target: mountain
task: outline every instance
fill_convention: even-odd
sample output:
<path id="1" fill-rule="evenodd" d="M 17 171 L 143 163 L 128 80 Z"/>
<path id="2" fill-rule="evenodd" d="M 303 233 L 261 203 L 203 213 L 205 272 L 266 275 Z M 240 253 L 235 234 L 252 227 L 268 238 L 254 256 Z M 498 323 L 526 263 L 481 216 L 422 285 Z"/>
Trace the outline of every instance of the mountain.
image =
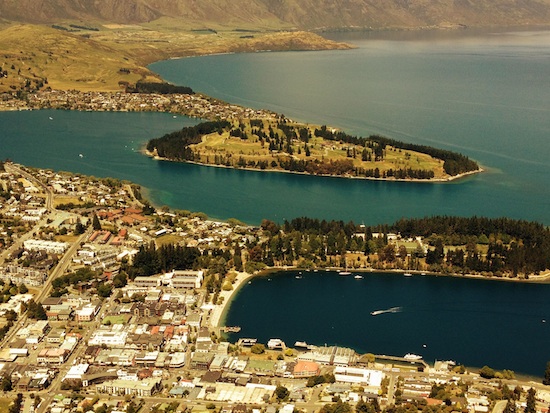
<path id="1" fill-rule="evenodd" d="M 345 28 L 397 28 L 450 27 L 458 25 L 477 26 L 539 25 L 550 24 L 550 0 L 230 0 L 36 0 L 0 0 L 0 18 L 10 21 L 53 24 L 65 21 L 104 22 L 127 24 L 138 24 L 151 22 L 165 18 L 175 19 L 184 29 L 198 25 L 220 27 L 295 28 L 307 30 Z"/>

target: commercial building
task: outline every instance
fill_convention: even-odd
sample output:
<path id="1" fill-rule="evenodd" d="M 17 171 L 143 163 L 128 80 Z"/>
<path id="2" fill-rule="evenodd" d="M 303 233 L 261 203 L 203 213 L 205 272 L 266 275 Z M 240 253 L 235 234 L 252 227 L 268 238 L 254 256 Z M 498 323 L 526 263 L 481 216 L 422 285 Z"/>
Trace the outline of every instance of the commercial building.
<path id="1" fill-rule="evenodd" d="M 145 397 L 150 396 L 161 389 L 161 377 L 153 377 L 140 380 L 123 380 L 121 379 L 109 381 L 96 385 L 97 392 L 120 396 L 125 395 L 134 395 L 140 397 Z"/>

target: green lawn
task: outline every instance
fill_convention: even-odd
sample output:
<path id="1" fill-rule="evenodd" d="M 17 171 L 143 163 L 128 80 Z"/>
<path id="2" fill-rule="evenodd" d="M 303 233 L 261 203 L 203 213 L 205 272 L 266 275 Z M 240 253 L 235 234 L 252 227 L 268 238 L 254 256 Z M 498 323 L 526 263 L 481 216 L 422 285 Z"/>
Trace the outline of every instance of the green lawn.
<path id="1" fill-rule="evenodd" d="M 126 324 L 132 316 L 128 315 L 116 315 L 118 316 L 111 315 L 113 316 L 108 316 L 104 318 L 102 322 L 104 325 L 107 324 Z"/>

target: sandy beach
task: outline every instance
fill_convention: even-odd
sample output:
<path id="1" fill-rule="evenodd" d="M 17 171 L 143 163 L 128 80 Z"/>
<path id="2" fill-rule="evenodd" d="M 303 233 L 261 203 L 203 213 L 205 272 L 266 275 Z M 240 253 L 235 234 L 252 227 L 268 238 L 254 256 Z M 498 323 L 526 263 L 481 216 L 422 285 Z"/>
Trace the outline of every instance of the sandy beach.
<path id="1" fill-rule="evenodd" d="M 216 328 L 221 327 L 220 322 L 224 319 L 226 311 L 229 307 L 231 301 L 243 285 L 250 279 L 254 277 L 263 274 L 261 273 L 257 273 L 251 274 L 244 272 L 238 272 L 235 280 L 233 284 L 233 289 L 228 291 L 222 290 L 219 295 L 223 300 L 221 305 L 216 305 L 212 311 L 210 316 L 209 325 L 210 328 Z"/>

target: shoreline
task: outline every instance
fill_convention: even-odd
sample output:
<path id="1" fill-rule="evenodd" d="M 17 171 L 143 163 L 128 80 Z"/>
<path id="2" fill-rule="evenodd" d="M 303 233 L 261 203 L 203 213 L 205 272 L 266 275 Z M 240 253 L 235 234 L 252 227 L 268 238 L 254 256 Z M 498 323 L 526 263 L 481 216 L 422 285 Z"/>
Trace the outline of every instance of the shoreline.
<path id="1" fill-rule="evenodd" d="M 321 177 L 352 179 L 389 182 L 428 183 L 440 183 L 440 184 L 453 182 L 476 174 L 485 172 L 485 168 L 481 167 L 477 170 L 465 172 L 460 174 L 443 178 L 422 179 L 414 178 L 407 179 L 393 178 L 380 178 L 361 176 L 335 175 L 325 174 L 313 174 L 305 172 L 292 171 L 281 169 L 266 168 L 266 169 L 243 167 L 236 167 L 217 164 L 210 164 L 192 161 L 180 161 L 173 159 L 163 157 L 153 154 L 144 148 L 140 151 L 145 155 L 157 161 L 161 161 L 179 163 L 185 163 L 209 167 L 214 167 L 237 170 L 254 171 L 272 173 L 285 173 L 308 176 Z"/>
<path id="2" fill-rule="evenodd" d="M 208 324 L 212 328 L 222 328 L 233 300 L 243 286 L 253 278 L 265 276 L 274 272 L 278 272 L 327 270 L 333 272 L 344 270 L 344 268 L 336 267 L 316 267 L 309 269 L 302 268 L 294 266 L 284 266 L 280 267 L 268 267 L 252 274 L 244 272 L 238 272 L 231 290 L 227 291 L 222 290 L 218 296 L 223 298 L 222 304 L 216 305 L 212 311 Z M 352 273 L 374 273 L 400 275 L 405 273 L 409 273 L 415 276 L 440 277 L 465 278 L 467 279 L 497 281 L 517 283 L 540 284 L 550 284 L 550 271 L 540 275 L 530 275 L 528 279 L 524 278 L 490 277 L 474 274 L 448 274 L 410 270 L 393 269 L 383 270 L 368 268 L 347 270 Z"/>

